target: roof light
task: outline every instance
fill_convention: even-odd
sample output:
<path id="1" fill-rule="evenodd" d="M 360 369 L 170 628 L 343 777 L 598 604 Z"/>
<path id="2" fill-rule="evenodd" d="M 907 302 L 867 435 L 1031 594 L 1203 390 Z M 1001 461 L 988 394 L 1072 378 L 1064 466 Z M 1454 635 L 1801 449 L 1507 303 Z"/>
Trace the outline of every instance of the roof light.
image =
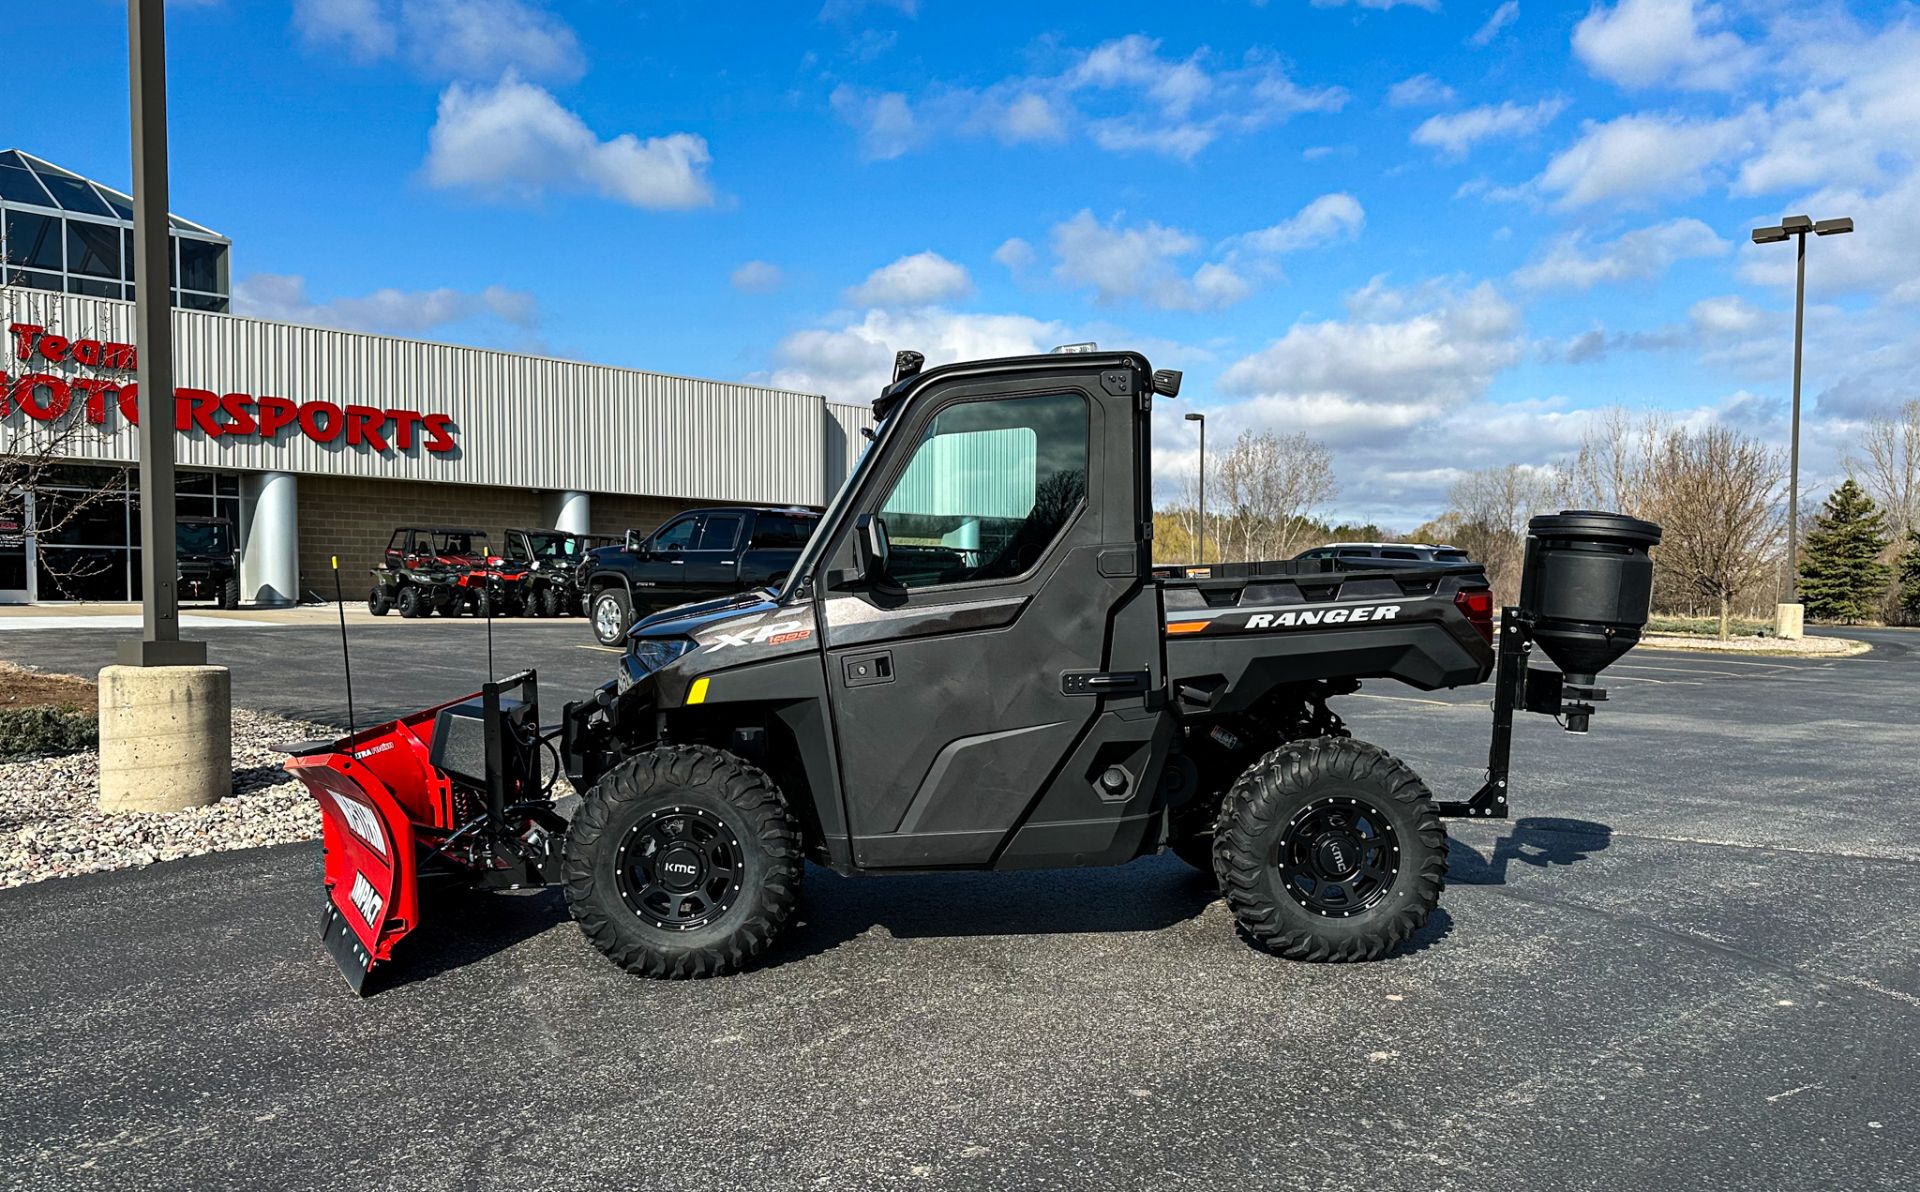
<path id="1" fill-rule="evenodd" d="M 1854 229 L 1852 218 L 1843 217 L 1834 219 L 1822 220 L 1814 224 L 1814 232 L 1821 236 L 1851 233 Z"/>
<path id="2" fill-rule="evenodd" d="M 1056 346 L 1052 349 L 1050 354 L 1083 354 L 1098 352 L 1098 345 L 1093 342 L 1081 342 Z"/>

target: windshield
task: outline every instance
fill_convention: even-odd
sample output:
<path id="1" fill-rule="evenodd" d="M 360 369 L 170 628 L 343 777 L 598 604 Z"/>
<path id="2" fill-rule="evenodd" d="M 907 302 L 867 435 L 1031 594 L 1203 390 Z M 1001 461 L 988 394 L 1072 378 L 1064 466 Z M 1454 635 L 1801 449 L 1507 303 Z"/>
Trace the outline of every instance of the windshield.
<path id="1" fill-rule="evenodd" d="M 440 555 L 483 556 L 490 553 L 488 537 L 485 533 L 464 531 L 435 531 L 434 536 L 436 553 Z"/>
<path id="2" fill-rule="evenodd" d="M 889 416 L 876 425 L 845 483 L 841 486 L 817 524 L 820 529 L 833 526 L 843 513 L 853 494 L 858 490 L 875 455 L 875 450 L 893 420 L 891 410 Z M 827 535 L 817 531 L 811 535 L 801 556 L 797 560 L 785 583 L 778 588 L 778 595 L 784 596 L 817 568 Z"/>
<path id="3" fill-rule="evenodd" d="M 528 546 L 534 559 L 576 559 L 582 554 L 583 546 L 581 538 L 564 534 L 527 534 Z"/>
<path id="4" fill-rule="evenodd" d="M 176 552 L 181 555 L 216 556 L 230 554 L 228 526 L 221 524 L 199 524 L 176 524 Z"/>

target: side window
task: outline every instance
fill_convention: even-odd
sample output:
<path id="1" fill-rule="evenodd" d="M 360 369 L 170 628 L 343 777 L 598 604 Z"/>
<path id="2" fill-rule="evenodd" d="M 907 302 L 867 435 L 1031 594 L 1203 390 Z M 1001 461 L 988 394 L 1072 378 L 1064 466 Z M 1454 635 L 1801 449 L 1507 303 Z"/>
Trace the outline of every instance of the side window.
<path id="1" fill-rule="evenodd" d="M 1401 549 L 1382 549 L 1379 556 L 1384 559 L 1413 560 L 1419 560 L 1421 556 L 1416 551 Z"/>
<path id="2" fill-rule="evenodd" d="M 652 543 L 652 549 L 660 551 L 690 549 L 699 521 L 698 517 L 685 517 L 668 525 L 656 534 Z"/>
<path id="3" fill-rule="evenodd" d="M 756 520 L 750 544 L 753 549 L 798 549 L 805 546 L 812 533 L 816 523 L 813 519 L 781 514 L 760 514 Z"/>
<path id="4" fill-rule="evenodd" d="M 909 589 L 1018 576 L 1035 566 L 1084 501 L 1088 483 L 1089 417 L 1086 400 L 1075 393 L 960 403 L 938 412 L 880 511 L 891 543 L 891 576 Z"/>
<path id="5" fill-rule="evenodd" d="M 710 515 L 704 519 L 695 549 L 706 550 L 732 550 L 739 536 L 741 519 L 738 515 Z"/>
<path id="6" fill-rule="evenodd" d="M 1375 557 L 1372 550 L 1364 548 L 1346 548 L 1338 551 L 1338 558 L 1370 558 Z"/>

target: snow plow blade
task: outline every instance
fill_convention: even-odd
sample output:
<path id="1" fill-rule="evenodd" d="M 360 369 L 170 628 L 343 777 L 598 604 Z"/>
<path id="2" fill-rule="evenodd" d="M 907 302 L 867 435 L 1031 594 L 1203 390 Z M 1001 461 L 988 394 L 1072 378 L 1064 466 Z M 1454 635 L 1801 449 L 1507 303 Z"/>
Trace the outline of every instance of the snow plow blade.
<path id="1" fill-rule="evenodd" d="M 319 927 L 323 944 L 354 991 L 364 995 L 371 970 L 392 959 L 395 947 L 419 925 L 419 888 L 423 876 L 495 889 L 545 885 L 563 846 L 566 823 L 553 814 L 539 781 L 541 741 L 532 671 L 483 686 L 481 692 L 337 739 L 292 746 L 286 769 L 303 783 L 321 808 L 325 895 Z"/>

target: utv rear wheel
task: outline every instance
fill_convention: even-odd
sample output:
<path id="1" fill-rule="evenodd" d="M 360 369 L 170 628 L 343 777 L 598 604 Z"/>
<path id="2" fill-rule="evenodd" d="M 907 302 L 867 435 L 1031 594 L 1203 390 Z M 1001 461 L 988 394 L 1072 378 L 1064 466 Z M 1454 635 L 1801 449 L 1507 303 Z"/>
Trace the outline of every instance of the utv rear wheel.
<path id="1" fill-rule="evenodd" d="M 604 589 L 593 598 L 591 621 L 596 640 L 602 645 L 615 646 L 621 643 L 632 624 L 631 606 L 627 593 L 618 587 Z"/>
<path id="2" fill-rule="evenodd" d="M 564 592 L 558 587 L 548 587 L 539 595 L 539 605 L 542 615 L 555 618 L 561 617 L 567 614 L 566 602 Z"/>
<path id="3" fill-rule="evenodd" d="M 587 792 L 569 830 L 564 879 L 569 908 L 590 942 L 621 967 L 643 976 L 674 978 L 715 976 L 739 970 L 767 949 L 793 911 L 803 866 L 799 827 L 766 774 L 728 753 L 702 746 L 661 747 L 634 757 L 607 774 Z"/>
<path id="4" fill-rule="evenodd" d="M 418 618 L 426 616 L 431 610 L 419 588 L 410 585 L 401 588 L 397 597 L 396 606 L 401 616 L 407 618 Z"/>
<path id="5" fill-rule="evenodd" d="M 367 603 L 369 613 L 374 616 L 385 616 L 392 606 L 388 593 L 384 586 L 375 585 L 370 591 Z"/>
<path id="6" fill-rule="evenodd" d="M 1266 949 L 1286 958 L 1315 961 L 1369 961 L 1386 955 L 1425 923 L 1442 890 L 1447 862 L 1447 840 L 1427 787 L 1409 767 L 1376 747 L 1350 739 L 1323 738 L 1284 745 L 1248 767 L 1228 794 L 1212 856 L 1225 899 L 1245 933 Z"/>

